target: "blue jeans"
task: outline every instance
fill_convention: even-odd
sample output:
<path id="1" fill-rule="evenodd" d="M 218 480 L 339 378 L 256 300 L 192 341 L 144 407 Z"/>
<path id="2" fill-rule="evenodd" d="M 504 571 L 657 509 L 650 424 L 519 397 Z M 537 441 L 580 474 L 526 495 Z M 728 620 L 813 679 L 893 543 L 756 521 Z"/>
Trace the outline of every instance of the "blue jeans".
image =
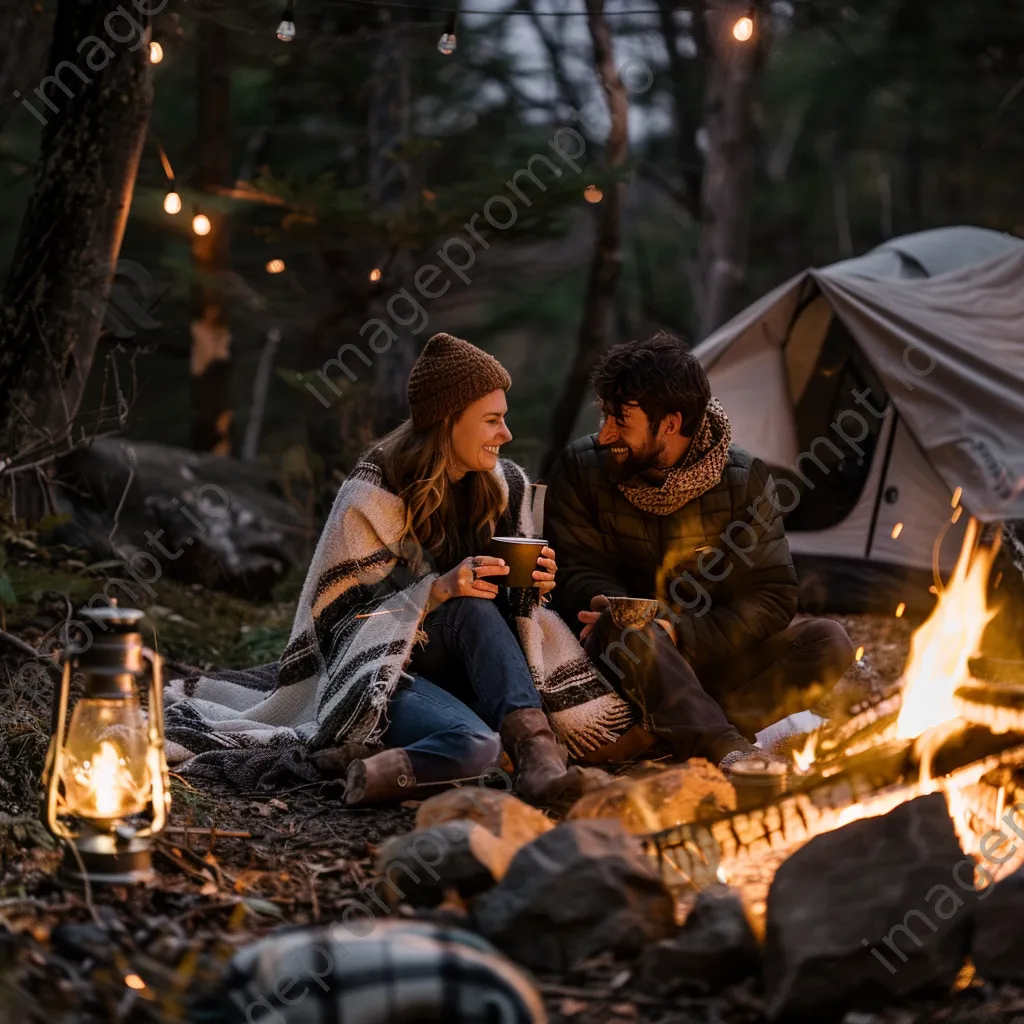
<path id="1" fill-rule="evenodd" d="M 541 701 L 519 642 L 494 601 L 481 598 L 463 597 L 449 600 L 425 618 L 423 625 L 429 642 L 415 649 L 408 671 L 425 676 L 467 704 L 492 728 L 499 728 L 506 716 L 515 710 L 541 707 Z"/>
<path id="2" fill-rule="evenodd" d="M 382 738 L 385 747 L 403 747 L 409 757 L 417 783 L 438 783 L 479 776 L 498 761 L 501 749 L 500 739 L 467 705 L 420 675 L 400 681 L 388 705 L 389 725 Z"/>
<path id="3" fill-rule="evenodd" d="M 498 760 L 501 742 L 494 731 L 511 711 L 542 706 L 519 642 L 493 602 L 476 598 L 453 598 L 428 615 L 422 624 L 429 641 L 416 649 L 407 670 L 413 678 L 412 684 L 401 684 L 388 705 L 390 725 L 382 739 L 387 747 L 403 747 L 409 756 L 418 782 L 438 782 L 479 775 Z"/>

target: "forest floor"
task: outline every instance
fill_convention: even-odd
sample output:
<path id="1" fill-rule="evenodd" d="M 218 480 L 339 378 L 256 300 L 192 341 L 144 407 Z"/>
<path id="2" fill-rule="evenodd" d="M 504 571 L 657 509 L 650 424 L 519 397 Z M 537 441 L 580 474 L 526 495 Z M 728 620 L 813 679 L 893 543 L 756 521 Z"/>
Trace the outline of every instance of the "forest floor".
<path id="1" fill-rule="evenodd" d="M 375 850 L 388 836 L 412 829 L 416 805 L 346 809 L 338 783 L 312 783 L 272 795 L 192 785 L 172 778 L 173 805 L 169 827 L 156 844 L 157 881 L 145 887 L 96 887 L 88 894 L 61 888 L 53 878 L 61 856 L 38 821 L 39 779 L 48 736 L 53 673 L 44 669 L 34 685 L 15 688 L 0 708 L 0 942 L 0 1022 L 182 1021 L 198 995 L 216 990 L 226 962 L 237 948 L 278 928 L 336 920 L 372 878 Z M 291 602 L 259 606 L 164 580 L 148 614 L 158 623 L 160 648 L 172 660 L 195 665 L 244 667 L 276 656 L 290 623 Z M 711 999 L 660 1000 L 629 990 L 629 964 L 600 958 L 568 974 L 537 979 L 555 1024 L 753 1024 L 764 1020 L 761 996 L 751 984 Z M 38 558 L 7 571 L 24 597 L 6 612 L 6 631 L 34 646 L 96 587 L 96 578 L 71 558 L 47 565 Z M 972 982 L 968 973 L 956 995 L 942 1003 L 915 1005 L 886 1015 L 849 1017 L 850 1024 L 953 1024 L 985 1021 L 1024 1024 L 1024 992 L 997 991 Z M 903 667 L 912 625 L 889 616 L 837 616 L 864 651 L 867 670 L 881 681 L 894 681 Z M 1 678 L 15 680 L 24 655 L 0 645 Z"/>

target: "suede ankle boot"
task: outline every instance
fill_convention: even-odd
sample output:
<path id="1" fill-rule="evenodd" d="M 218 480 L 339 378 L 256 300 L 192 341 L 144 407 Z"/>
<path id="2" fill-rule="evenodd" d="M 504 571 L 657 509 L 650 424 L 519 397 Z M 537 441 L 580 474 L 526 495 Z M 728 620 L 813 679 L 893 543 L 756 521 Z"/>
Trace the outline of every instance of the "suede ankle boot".
<path id="1" fill-rule="evenodd" d="M 585 793 L 608 784 L 612 779 L 604 772 L 593 768 L 567 767 L 568 751 L 558 743 L 543 710 L 536 708 L 523 708 L 509 714 L 501 724 L 500 733 L 503 746 L 515 765 L 517 771 L 515 794 L 526 802 L 556 810 L 565 810 Z"/>
<path id="2" fill-rule="evenodd" d="M 345 801 L 348 806 L 405 799 L 410 795 L 417 785 L 411 762 L 405 750 L 398 748 L 390 748 L 363 759 L 353 760 L 348 769 L 346 780 Z"/>

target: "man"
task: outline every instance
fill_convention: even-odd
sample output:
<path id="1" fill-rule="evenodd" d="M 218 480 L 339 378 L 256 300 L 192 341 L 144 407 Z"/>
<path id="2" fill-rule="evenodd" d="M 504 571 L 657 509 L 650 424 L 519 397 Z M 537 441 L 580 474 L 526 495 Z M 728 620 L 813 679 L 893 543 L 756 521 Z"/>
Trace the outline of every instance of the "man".
<path id="1" fill-rule="evenodd" d="M 753 750 L 754 733 L 796 711 L 810 708 L 827 695 L 853 661 L 853 644 L 840 624 L 823 618 L 793 623 L 799 590 L 772 479 L 764 463 L 731 442 L 731 427 L 697 359 L 670 336 L 660 333 L 645 341 L 615 346 L 602 357 L 592 379 L 603 416 L 600 432 L 577 440 L 564 451 L 550 473 L 546 504 L 546 533 L 559 558 L 559 584 L 554 593 L 557 608 L 570 624 L 582 623 L 581 637 L 593 662 L 641 708 L 642 724 L 615 753 L 624 760 L 660 738 L 682 759 L 700 755 L 728 770 Z M 614 596 L 659 598 L 659 622 L 642 631 L 620 630 L 611 623 L 607 599 Z"/>

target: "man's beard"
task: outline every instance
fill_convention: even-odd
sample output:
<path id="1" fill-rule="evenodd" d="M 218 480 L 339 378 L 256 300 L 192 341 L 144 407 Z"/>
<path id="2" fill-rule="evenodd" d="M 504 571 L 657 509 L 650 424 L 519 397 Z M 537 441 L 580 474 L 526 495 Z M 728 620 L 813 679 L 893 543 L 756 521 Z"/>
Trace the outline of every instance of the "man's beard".
<path id="1" fill-rule="evenodd" d="M 654 479 L 665 474 L 660 464 L 665 452 L 665 445 L 652 439 L 643 448 L 638 450 L 619 442 L 609 447 L 605 465 L 609 477 L 613 483 L 624 483 L 637 476 Z M 613 452 L 612 447 L 625 447 L 629 450 L 624 455 Z"/>

